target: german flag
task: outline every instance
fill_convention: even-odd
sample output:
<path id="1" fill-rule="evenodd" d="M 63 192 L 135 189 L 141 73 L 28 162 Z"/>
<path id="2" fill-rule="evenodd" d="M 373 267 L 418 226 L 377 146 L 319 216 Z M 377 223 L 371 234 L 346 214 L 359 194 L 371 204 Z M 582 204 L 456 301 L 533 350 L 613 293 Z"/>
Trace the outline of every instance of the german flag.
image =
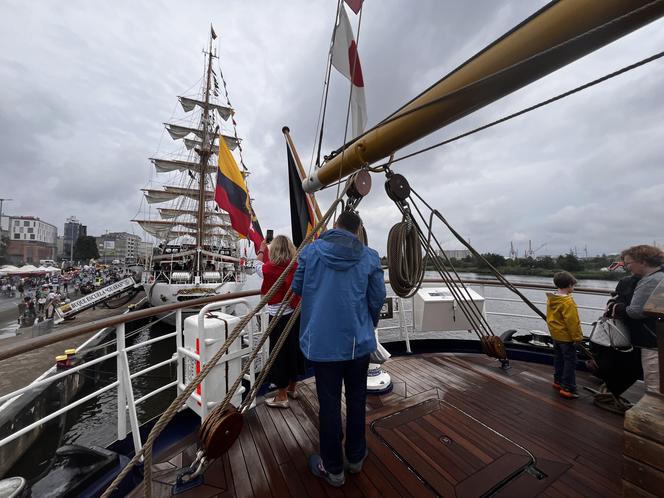
<path id="1" fill-rule="evenodd" d="M 242 174 L 222 135 L 219 141 L 219 156 L 215 200 L 219 207 L 229 213 L 233 229 L 240 235 L 253 241 L 257 250 L 263 239 L 258 222 L 251 206 L 248 190 Z"/>
<path id="2" fill-rule="evenodd" d="M 314 227 L 314 219 L 313 211 L 308 198 L 305 193 L 302 187 L 302 180 L 299 174 L 297 166 L 289 145 L 287 142 L 287 157 L 288 163 L 289 185 L 292 238 L 294 245 L 298 247 Z"/>

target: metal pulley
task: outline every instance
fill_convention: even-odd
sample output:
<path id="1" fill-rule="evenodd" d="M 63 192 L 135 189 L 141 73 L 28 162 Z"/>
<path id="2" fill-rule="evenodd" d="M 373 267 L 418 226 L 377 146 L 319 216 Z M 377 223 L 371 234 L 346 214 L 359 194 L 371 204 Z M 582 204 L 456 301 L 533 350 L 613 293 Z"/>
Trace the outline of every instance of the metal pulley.
<path id="1" fill-rule="evenodd" d="M 410 195 L 411 190 L 407 180 L 403 175 L 397 174 L 390 174 L 385 183 L 385 189 L 388 196 L 394 201 L 400 203 L 406 200 Z"/>
<path id="2" fill-rule="evenodd" d="M 243 416 L 234 406 L 230 405 L 219 414 L 214 411 L 205 419 L 201 425 L 200 434 L 200 440 L 207 456 L 210 459 L 218 458 L 224 455 L 233 444 L 239 436 L 243 426 Z"/>
<path id="3" fill-rule="evenodd" d="M 503 342 L 501 338 L 497 336 L 485 336 L 480 338 L 482 350 L 487 356 L 499 359 L 501 362 L 507 359 L 507 355 L 505 347 Z"/>
<path id="4" fill-rule="evenodd" d="M 348 179 L 346 193 L 348 197 L 347 206 L 348 206 L 354 209 L 359 203 L 371 190 L 371 177 L 368 171 L 364 170 L 360 170 L 353 175 Z"/>

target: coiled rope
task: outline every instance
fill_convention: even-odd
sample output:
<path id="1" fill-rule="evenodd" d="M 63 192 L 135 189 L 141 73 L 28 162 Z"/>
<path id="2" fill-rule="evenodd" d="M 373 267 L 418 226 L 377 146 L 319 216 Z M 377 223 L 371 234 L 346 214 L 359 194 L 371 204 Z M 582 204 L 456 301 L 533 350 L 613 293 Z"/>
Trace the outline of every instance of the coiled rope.
<path id="1" fill-rule="evenodd" d="M 387 241 L 388 273 L 391 287 L 397 295 L 403 298 L 409 298 L 413 296 L 419 287 L 424 277 L 425 268 L 422 259 L 422 250 L 418 232 L 409 213 L 405 211 L 402 222 L 395 224 L 390 230 Z"/>

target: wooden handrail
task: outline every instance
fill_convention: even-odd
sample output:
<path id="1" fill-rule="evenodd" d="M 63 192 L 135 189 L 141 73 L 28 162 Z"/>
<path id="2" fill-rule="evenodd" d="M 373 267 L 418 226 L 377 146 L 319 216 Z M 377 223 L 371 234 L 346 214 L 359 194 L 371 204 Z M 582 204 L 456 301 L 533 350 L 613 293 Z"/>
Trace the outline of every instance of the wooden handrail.
<path id="1" fill-rule="evenodd" d="M 87 333 L 123 323 L 166 313 L 172 311 L 226 300 L 260 295 L 260 291 L 256 289 L 194 299 L 178 303 L 168 304 L 149 308 L 98 320 L 69 328 L 60 332 L 56 332 L 43 336 L 27 339 L 12 345 L 0 352 L 0 361 L 64 340 L 71 339 Z"/>

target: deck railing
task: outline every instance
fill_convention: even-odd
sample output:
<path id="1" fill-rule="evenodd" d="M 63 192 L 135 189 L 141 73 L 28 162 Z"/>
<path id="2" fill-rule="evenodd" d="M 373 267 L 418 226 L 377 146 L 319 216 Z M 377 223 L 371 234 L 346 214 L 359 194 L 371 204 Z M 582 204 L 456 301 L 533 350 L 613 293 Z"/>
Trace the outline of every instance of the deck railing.
<path id="1" fill-rule="evenodd" d="M 34 389 L 47 386 L 68 376 L 79 374 L 84 374 L 84 370 L 108 360 L 115 359 L 117 376 L 116 380 L 72 402 L 0 439 L 0 448 L 14 441 L 29 432 L 112 389 L 117 389 L 117 436 L 120 441 L 128 436 L 127 415 L 135 450 L 139 451 L 142 445 L 140 438 L 139 423 L 136 407 L 156 395 L 170 388 L 184 385 L 181 369 L 177 369 L 177 378 L 135 399 L 132 381 L 157 369 L 178 362 L 176 356 L 131 373 L 128 353 L 159 342 L 175 339 L 178 352 L 184 351 L 196 361 L 200 361 L 200 355 L 188 351 L 181 347 L 183 343 L 183 323 L 182 314 L 192 307 L 193 300 L 182 304 L 168 313 L 175 316 L 175 330 L 158 337 L 135 343 L 130 346 L 126 346 L 126 324 L 131 322 L 160 314 L 160 309 L 173 307 L 174 305 L 153 308 L 95 322 L 101 327 L 99 334 L 115 326 L 116 342 L 116 350 L 78 365 L 59 371 L 54 367 L 45 375 L 32 383 L 0 397 L 0 410 L 19 400 L 21 395 Z M 241 305 L 249 309 L 248 301 L 227 293 L 221 301 L 218 295 L 215 303 L 207 304 L 199 313 L 204 313 L 210 309 Z M 248 356 L 253 349 L 256 321 L 251 321 L 246 334 L 247 346 L 240 353 L 233 356 L 226 355 L 220 360 L 220 364 L 242 356 Z M 255 369 L 252 365 L 246 378 L 252 384 L 255 379 Z M 90 331 L 92 324 L 77 327 L 79 335 Z M 234 294 L 253 295 L 258 295 L 258 290 Z M 268 321 L 266 316 L 261 322 L 263 329 Z M 154 321 L 138 330 L 154 326 Z M 80 354 L 86 354 L 84 349 Z"/>

